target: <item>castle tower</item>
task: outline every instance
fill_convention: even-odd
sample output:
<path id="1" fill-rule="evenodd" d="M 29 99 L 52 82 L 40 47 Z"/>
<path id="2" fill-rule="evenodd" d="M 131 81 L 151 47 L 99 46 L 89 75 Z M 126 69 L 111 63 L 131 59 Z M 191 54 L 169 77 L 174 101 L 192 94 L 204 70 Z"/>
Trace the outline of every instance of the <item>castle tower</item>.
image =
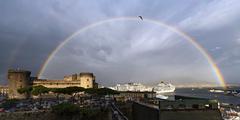
<path id="1" fill-rule="evenodd" d="M 78 80 L 80 80 L 81 83 L 80 83 L 83 88 L 93 88 L 95 83 L 95 75 L 94 77 L 93 73 L 80 73 L 78 77 L 79 77 Z"/>
<path id="2" fill-rule="evenodd" d="M 30 82 L 31 76 L 30 78 L 31 73 L 30 71 L 20 70 L 14 70 L 10 69 L 9 71 L 8 69 L 8 76 L 9 88 L 9 92 L 8 94 L 9 98 L 21 98 L 19 99 L 27 98 L 28 96 L 23 94 L 19 94 L 17 90 L 20 88 L 29 87 L 31 84 L 31 80 Z"/>

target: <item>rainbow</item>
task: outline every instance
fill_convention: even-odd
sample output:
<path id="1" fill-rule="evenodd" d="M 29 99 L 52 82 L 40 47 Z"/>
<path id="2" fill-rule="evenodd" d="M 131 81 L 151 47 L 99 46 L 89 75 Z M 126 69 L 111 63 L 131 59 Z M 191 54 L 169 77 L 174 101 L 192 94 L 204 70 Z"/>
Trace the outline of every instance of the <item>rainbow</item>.
<path id="1" fill-rule="evenodd" d="M 177 34 L 186 40 L 194 46 L 203 56 L 208 62 L 212 69 L 216 77 L 216 79 L 220 85 L 224 88 L 226 88 L 226 84 L 223 75 L 222 75 L 220 70 L 216 64 L 213 59 L 203 47 L 192 37 L 191 36 L 175 27 L 160 21 L 144 18 L 143 22 L 148 22 L 154 24 L 158 26 L 163 27 Z M 101 25 L 106 23 L 120 21 L 126 20 L 131 21 L 139 21 L 139 18 L 137 17 L 120 17 L 116 18 L 113 18 L 105 20 L 100 21 L 86 26 L 80 29 L 72 34 L 68 37 L 54 49 L 45 61 L 40 70 L 38 74 L 38 77 L 41 77 L 46 68 L 57 52 L 67 43 L 75 37 L 80 34 L 90 29 Z"/>

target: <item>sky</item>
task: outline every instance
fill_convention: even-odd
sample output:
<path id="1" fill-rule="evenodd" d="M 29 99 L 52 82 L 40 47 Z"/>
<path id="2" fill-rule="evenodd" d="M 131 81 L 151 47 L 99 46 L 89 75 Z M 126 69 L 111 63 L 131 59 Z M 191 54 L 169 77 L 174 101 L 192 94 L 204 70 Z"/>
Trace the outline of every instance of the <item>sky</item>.
<path id="1" fill-rule="evenodd" d="M 32 76 L 36 76 L 52 51 L 67 38 L 75 32 L 89 25 L 105 20 L 122 17 L 135 17 L 142 16 L 143 20 L 136 20 L 132 21 L 128 20 L 111 21 L 86 30 L 73 38 L 62 47 L 54 56 L 46 67 L 40 77 L 48 79 L 63 79 L 64 75 L 83 72 L 93 72 L 96 76 L 96 81 L 103 85 L 109 86 L 117 83 L 140 82 L 146 84 L 155 84 L 161 81 L 170 82 L 174 84 L 187 84 L 191 83 L 196 84 L 219 84 L 211 67 L 206 59 L 192 44 L 177 34 L 163 27 L 144 21 L 144 18 L 163 22 L 175 27 L 186 33 L 195 39 L 213 58 L 216 64 L 220 69 L 227 83 L 235 83 L 239 84 L 240 58 L 240 0 L 170 0 L 166 1 L 154 0 L 91 0 L 87 1 L 81 0 L 70 0 L 66 1 L 52 0 L 45 1 L 39 0 L 32 2 L 28 0 L 1 0 L 0 5 L 0 84 L 7 84 L 7 70 L 11 68 L 17 69 L 18 68 L 32 71 Z"/>

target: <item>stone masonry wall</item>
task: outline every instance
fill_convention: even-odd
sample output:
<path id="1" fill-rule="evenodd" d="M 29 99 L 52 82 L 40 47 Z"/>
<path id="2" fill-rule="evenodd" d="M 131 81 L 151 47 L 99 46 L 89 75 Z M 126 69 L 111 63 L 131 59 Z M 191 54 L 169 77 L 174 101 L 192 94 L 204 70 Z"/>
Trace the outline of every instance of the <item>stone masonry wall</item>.
<path id="1" fill-rule="evenodd" d="M 159 118 L 159 109 L 149 106 L 144 105 L 139 103 L 134 102 L 132 108 L 133 106 L 132 110 L 132 114 L 133 120 L 158 120 Z"/>
<path id="2" fill-rule="evenodd" d="M 0 120 L 87 120 L 85 119 L 87 118 L 83 119 L 83 116 L 78 115 L 68 116 L 59 116 L 55 114 L 50 111 L 43 111 L 39 112 L 39 111 L 37 112 L 20 112 L 4 113 L 0 113 Z M 96 116 L 92 117 L 91 116 L 91 120 L 110 120 L 108 116 L 108 113 L 104 114 L 100 114 Z"/>

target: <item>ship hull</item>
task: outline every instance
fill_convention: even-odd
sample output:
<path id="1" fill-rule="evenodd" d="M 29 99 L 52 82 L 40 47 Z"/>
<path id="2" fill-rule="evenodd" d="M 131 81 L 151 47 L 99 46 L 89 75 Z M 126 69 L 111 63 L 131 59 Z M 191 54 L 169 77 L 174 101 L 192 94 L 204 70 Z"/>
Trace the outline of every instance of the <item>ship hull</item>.
<path id="1" fill-rule="evenodd" d="M 156 92 L 157 94 L 166 93 L 171 93 L 175 91 L 175 89 L 173 89 L 171 90 L 158 91 L 153 91 Z"/>

